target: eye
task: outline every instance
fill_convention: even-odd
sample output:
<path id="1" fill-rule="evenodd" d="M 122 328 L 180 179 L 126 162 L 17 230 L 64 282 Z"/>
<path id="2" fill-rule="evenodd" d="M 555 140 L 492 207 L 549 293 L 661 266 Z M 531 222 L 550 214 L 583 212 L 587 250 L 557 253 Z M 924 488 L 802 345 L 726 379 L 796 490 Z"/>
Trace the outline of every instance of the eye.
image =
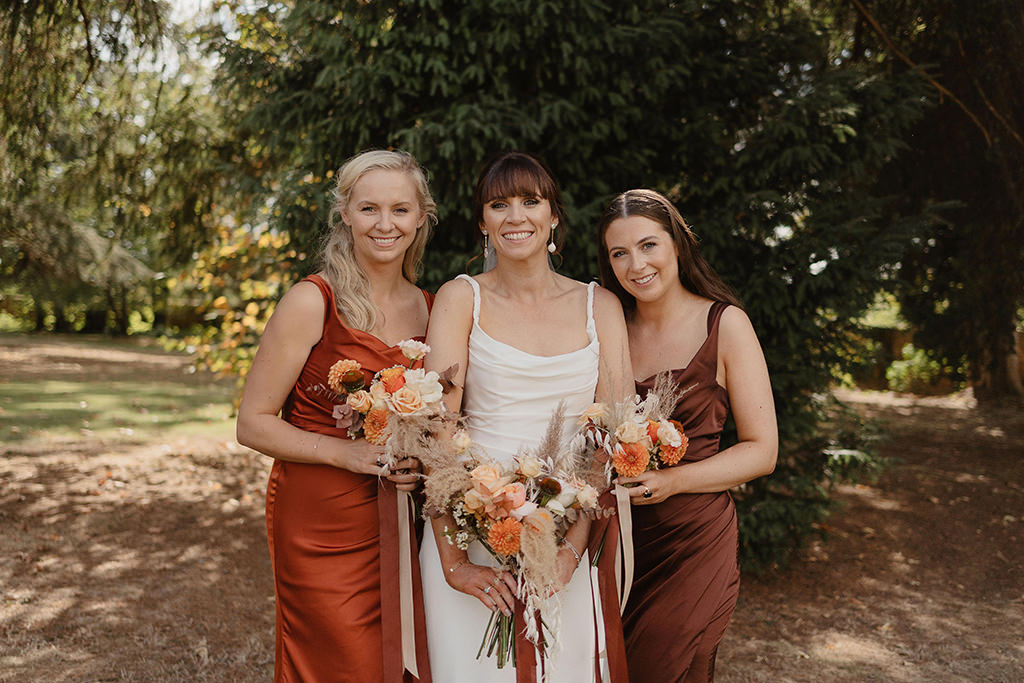
<path id="1" fill-rule="evenodd" d="M 540 204 L 540 200 L 534 197 L 530 197 L 525 199 L 523 203 L 527 206 L 536 206 Z"/>
<path id="2" fill-rule="evenodd" d="M 396 209 L 395 208 L 395 213 L 405 214 L 409 212 L 409 209 L 404 207 L 400 207 Z"/>
<path id="3" fill-rule="evenodd" d="M 620 249 L 617 249 L 610 252 L 610 258 L 614 259 L 619 257 L 625 255 L 625 251 Z"/>
<path id="4" fill-rule="evenodd" d="M 654 248 L 658 246 L 656 242 L 652 241 L 649 241 L 642 244 L 641 248 L 645 250 L 649 250 Z"/>
<path id="5" fill-rule="evenodd" d="M 496 210 L 500 210 L 506 208 L 507 204 L 502 200 L 495 200 L 488 204 L 491 209 Z"/>
<path id="6" fill-rule="evenodd" d="M 360 207 L 359 211 L 363 213 L 370 213 L 374 212 L 376 207 L 372 206 L 362 206 L 364 207 Z"/>

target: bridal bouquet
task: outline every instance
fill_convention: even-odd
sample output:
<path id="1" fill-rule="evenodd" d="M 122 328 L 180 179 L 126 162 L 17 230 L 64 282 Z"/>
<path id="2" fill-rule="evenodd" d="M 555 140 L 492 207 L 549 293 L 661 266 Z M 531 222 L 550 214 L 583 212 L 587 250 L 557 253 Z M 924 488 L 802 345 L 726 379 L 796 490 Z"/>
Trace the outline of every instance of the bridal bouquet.
<path id="1" fill-rule="evenodd" d="M 610 406 L 596 402 L 581 415 L 579 430 L 573 440 L 576 449 L 592 452 L 619 476 L 634 477 L 646 471 L 676 465 L 685 454 L 688 446 L 688 439 L 680 422 L 667 418 L 683 395 L 667 373 L 658 377 L 648 395 L 642 400 L 635 396 Z"/>
<path id="2" fill-rule="evenodd" d="M 436 445 L 431 454 L 420 457 L 430 472 L 425 485 L 426 509 L 438 513 L 448 512 L 455 521 L 456 529 L 446 529 L 449 542 L 465 550 L 473 540 L 480 542 L 517 580 L 517 597 L 523 602 L 526 616 L 526 637 L 543 653 L 544 640 L 539 621 L 554 638 L 557 633 L 557 603 L 549 599 L 559 588 L 557 555 L 566 533 L 579 514 L 598 510 L 599 487 L 604 487 L 603 472 L 595 471 L 588 462 L 563 444 L 564 407 L 560 405 L 552 417 L 545 436 L 537 448 L 519 453 L 513 466 L 504 466 L 492 459 L 472 441 L 464 430 L 456 431 L 446 446 Z M 495 656 L 500 669 L 508 662 L 515 663 L 515 619 L 494 611 L 485 631 L 477 655 Z"/>
<path id="3" fill-rule="evenodd" d="M 337 427 L 347 429 L 348 436 L 353 439 L 362 436 L 375 445 L 388 445 L 391 451 L 391 437 L 398 420 L 403 422 L 429 420 L 443 415 L 444 411 L 442 382 L 437 372 L 411 367 L 418 361 L 422 360 L 430 349 L 426 344 L 413 340 L 405 340 L 397 344 L 409 362 L 409 367 L 397 365 L 377 371 L 367 387 L 361 364 L 353 359 L 343 359 L 334 363 L 328 372 L 327 385 L 342 402 L 334 406 L 333 416 Z"/>

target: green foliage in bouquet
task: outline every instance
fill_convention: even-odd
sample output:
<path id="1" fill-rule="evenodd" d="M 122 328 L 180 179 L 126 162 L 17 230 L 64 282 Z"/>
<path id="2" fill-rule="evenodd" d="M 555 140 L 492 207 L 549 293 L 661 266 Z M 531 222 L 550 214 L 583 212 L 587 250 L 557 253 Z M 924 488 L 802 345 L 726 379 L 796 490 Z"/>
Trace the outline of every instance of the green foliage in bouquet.
<path id="1" fill-rule="evenodd" d="M 833 455 L 860 449 L 831 425 L 819 395 L 827 390 L 850 327 L 927 219 L 901 213 L 876 182 L 878 170 L 902 148 L 902 136 L 921 114 L 923 83 L 916 75 L 883 73 L 873 60 L 850 60 L 829 16 L 804 3 L 758 3 L 739 0 L 599 3 L 590 0 L 321 2 L 312 1 L 261 6 L 235 4 L 235 27 L 212 26 L 207 43 L 223 57 L 219 94 L 238 111 L 237 132 L 246 149 L 247 190 L 274 200 L 270 225 L 307 246 L 325 223 L 329 173 L 354 153 L 370 147 L 400 147 L 414 154 L 429 171 L 442 222 L 427 251 L 424 285 L 433 288 L 463 269 L 478 249 L 470 215 L 473 178 L 490 155 L 509 148 L 533 152 L 546 161 L 563 187 L 570 223 L 565 247 L 555 261 L 562 272 L 587 281 L 597 275 L 594 220 L 613 195 L 630 188 L 649 186 L 672 197 L 701 240 L 704 255 L 740 294 L 765 349 L 775 392 L 783 448 L 775 474 L 745 487 L 740 496 L 746 566 L 783 559 L 829 513 L 829 484 L 853 476 L 860 468 Z"/>

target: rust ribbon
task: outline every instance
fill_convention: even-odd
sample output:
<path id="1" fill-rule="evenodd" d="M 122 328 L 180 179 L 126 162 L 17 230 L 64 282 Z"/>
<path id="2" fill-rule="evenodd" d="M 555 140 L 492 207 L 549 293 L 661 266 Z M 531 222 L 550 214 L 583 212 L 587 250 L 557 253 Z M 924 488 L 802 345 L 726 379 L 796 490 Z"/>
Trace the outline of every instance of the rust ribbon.
<path id="1" fill-rule="evenodd" d="M 526 621 L 525 606 L 522 600 L 516 599 L 515 604 L 513 625 L 515 632 L 516 683 L 536 683 L 537 677 L 537 665 L 538 649 L 526 636 Z M 536 619 L 538 634 L 543 640 L 543 634 L 541 620 L 539 613 L 535 613 L 532 618 Z M 539 652 L 542 676 L 542 681 L 544 677 L 544 653 Z"/>
<path id="2" fill-rule="evenodd" d="M 605 641 L 608 658 L 610 683 L 628 683 L 628 672 L 621 618 L 619 592 L 616 578 L 619 563 L 620 529 L 618 519 L 603 517 L 592 523 L 587 549 L 591 558 L 597 557 L 598 587 L 605 632 Z M 595 681 L 602 683 L 600 650 L 596 618 L 595 621 Z M 610 489 L 602 494 L 600 504 L 602 508 L 617 507 L 618 500 L 614 491 Z M 596 598 L 594 608 L 596 613 Z"/>
<path id="3" fill-rule="evenodd" d="M 380 480 L 378 488 L 378 508 L 380 528 L 381 624 L 382 631 L 383 667 L 382 683 L 400 683 L 405 680 L 405 670 L 422 683 L 432 683 L 426 645 L 426 629 L 415 526 L 412 522 L 411 498 L 406 492 L 399 492 L 391 482 Z"/>

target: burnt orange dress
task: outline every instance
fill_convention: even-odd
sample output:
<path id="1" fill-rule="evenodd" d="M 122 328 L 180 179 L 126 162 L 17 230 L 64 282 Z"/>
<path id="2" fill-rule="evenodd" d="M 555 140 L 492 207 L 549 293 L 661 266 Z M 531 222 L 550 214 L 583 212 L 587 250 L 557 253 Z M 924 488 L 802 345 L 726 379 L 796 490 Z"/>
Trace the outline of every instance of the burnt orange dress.
<path id="1" fill-rule="evenodd" d="M 677 494 L 657 504 L 632 507 L 635 562 L 634 580 L 623 620 L 631 680 L 646 683 L 702 683 L 713 680 L 716 652 L 737 603 L 739 583 L 737 514 L 729 492 Z M 717 381 L 719 320 L 727 305 L 716 301 L 708 313 L 708 338 L 687 367 L 671 371 L 685 393 L 672 415 L 682 425 L 690 443 L 682 463 L 698 461 L 717 454 L 723 426 L 729 411 L 729 396 Z M 654 377 L 636 383 L 638 393 L 643 396 L 653 387 Z"/>
<path id="2" fill-rule="evenodd" d="M 325 465 L 275 460 L 269 479 L 266 500 L 266 523 L 275 583 L 276 615 L 275 682 L 336 682 L 357 683 L 381 681 L 383 656 L 381 621 L 378 480 L 376 476 L 360 474 Z M 320 288 L 327 306 L 322 335 L 309 356 L 283 408 L 283 419 L 302 430 L 335 436 L 345 436 L 345 430 L 337 428 L 333 410 L 337 398 L 326 389 L 329 367 L 343 357 L 360 361 L 368 382 L 377 370 L 408 362 L 397 347 L 390 347 L 372 334 L 345 326 L 339 316 L 329 284 L 316 274 L 305 279 Z M 423 292 L 429 309 L 433 296 Z"/>

